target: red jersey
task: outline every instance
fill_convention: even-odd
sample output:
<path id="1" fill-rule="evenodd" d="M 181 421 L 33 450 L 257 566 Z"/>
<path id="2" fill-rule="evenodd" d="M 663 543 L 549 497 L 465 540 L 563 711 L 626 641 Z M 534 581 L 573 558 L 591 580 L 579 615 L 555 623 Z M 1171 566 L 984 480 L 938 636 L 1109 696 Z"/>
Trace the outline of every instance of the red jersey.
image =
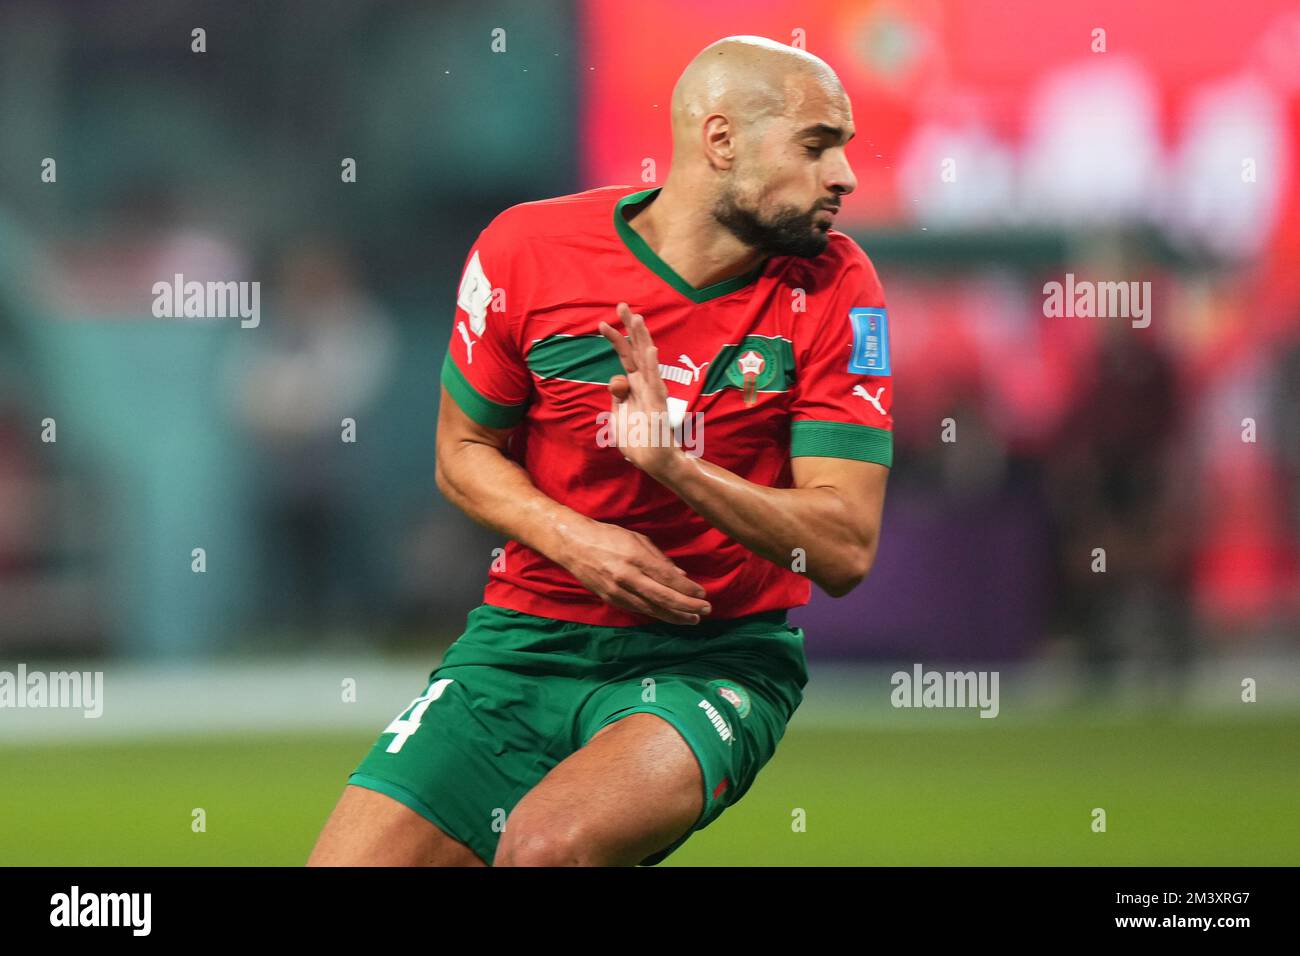
<path id="1" fill-rule="evenodd" d="M 811 585 L 805 577 L 756 555 L 709 524 L 673 493 L 626 461 L 610 437 L 610 378 L 624 372 L 616 353 L 597 328 L 603 320 L 623 332 L 614 307 L 621 300 L 643 316 L 659 354 L 673 424 L 683 448 L 758 485 L 792 487 L 790 457 L 825 456 L 892 464 L 891 377 L 888 324 L 881 284 L 868 257 L 850 237 L 831 229 L 827 249 L 815 258 L 771 256 L 749 273 L 700 289 L 692 287 L 655 254 L 624 217 L 628 209 L 653 201 L 659 190 L 620 186 L 518 205 L 499 214 L 478 237 L 466 261 L 442 383 L 464 413 L 480 424 L 500 428 L 516 426 L 508 450 L 542 493 L 586 516 L 644 534 L 706 592 L 715 620 L 807 604 Z M 483 600 L 491 605 L 565 621 L 620 626 L 647 624 L 651 619 L 603 603 L 562 567 L 513 540 L 492 569 Z"/>

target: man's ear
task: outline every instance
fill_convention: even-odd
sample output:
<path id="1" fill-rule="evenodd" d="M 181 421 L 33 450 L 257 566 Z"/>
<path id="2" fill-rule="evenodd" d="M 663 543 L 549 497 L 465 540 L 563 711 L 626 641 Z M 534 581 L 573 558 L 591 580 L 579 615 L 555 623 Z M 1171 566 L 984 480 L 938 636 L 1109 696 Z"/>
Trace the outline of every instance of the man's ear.
<path id="1" fill-rule="evenodd" d="M 720 169 L 729 169 L 734 165 L 735 155 L 734 127 L 728 117 L 722 114 L 712 114 L 706 119 L 702 133 L 705 155 L 714 167 Z"/>

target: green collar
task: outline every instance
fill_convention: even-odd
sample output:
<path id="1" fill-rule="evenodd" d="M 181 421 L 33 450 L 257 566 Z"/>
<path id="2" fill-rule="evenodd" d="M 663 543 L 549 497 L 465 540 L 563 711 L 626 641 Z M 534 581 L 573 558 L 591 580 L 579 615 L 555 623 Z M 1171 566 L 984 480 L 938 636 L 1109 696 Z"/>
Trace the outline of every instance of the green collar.
<path id="1" fill-rule="evenodd" d="M 616 231 L 631 253 L 646 266 L 680 293 L 697 304 L 708 301 L 740 289 L 756 280 L 762 272 L 765 262 L 761 262 L 749 272 L 730 278 L 701 289 L 692 286 L 663 260 L 632 227 L 623 214 L 624 208 L 635 205 L 657 194 L 662 187 L 656 187 L 624 196 L 615 206 L 614 215 Z"/>

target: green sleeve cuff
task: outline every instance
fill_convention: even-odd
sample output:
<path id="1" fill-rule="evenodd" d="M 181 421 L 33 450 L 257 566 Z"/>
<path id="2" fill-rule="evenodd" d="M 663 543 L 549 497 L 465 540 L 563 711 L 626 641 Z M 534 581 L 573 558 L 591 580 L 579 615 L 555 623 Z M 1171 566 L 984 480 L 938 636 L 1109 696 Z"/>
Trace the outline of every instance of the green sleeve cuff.
<path id="1" fill-rule="evenodd" d="M 872 462 L 892 468 L 893 456 L 893 433 L 888 430 L 859 424 L 805 420 L 794 422 L 791 427 L 790 457 L 829 457 Z"/>
<path id="2" fill-rule="evenodd" d="M 441 373 L 441 383 L 464 413 L 478 424 L 493 428 L 509 428 L 518 424 L 524 416 L 527 404 L 509 405 L 494 402 L 480 395 L 467 380 L 456 365 L 449 350 L 446 356 Z"/>

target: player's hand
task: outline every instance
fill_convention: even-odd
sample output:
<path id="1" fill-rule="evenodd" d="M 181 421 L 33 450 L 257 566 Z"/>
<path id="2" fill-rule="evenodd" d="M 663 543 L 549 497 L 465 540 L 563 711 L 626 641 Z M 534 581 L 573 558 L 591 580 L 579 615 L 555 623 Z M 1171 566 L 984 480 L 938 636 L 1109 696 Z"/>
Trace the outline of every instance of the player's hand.
<path id="1" fill-rule="evenodd" d="M 606 322 L 600 323 L 599 330 L 614 347 L 627 374 L 614 376 L 609 384 L 612 402 L 611 411 L 614 434 L 620 437 L 627 435 L 629 430 L 617 426 L 623 416 L 637 416 L 646 426 L 642 433 L 650 437 L 646 443 L 619 444 L 620 452 L 635 466 L 653 477 L 663 473 L 682 454 L 674 439 L 665 444 L 657 439 L 661 435 L 660 422 L 668 421 L 667 390 L 659 371 L 657 352 L 642 316 L 632 312 L 626 303 L 620 302 L 616 308 L 620 321 L 629 334 L 627 339 Z"/>
<path id="2" fill-rule="evenodd" d="M 712 611 L 704 589 L 694 582 L 645 536 L 618 526 L 593 520 L 582 524 L 563 555 L 557 556 L 557 561 L 588 589 L 610 605 L 675 624 L 695 624 Z"/>

